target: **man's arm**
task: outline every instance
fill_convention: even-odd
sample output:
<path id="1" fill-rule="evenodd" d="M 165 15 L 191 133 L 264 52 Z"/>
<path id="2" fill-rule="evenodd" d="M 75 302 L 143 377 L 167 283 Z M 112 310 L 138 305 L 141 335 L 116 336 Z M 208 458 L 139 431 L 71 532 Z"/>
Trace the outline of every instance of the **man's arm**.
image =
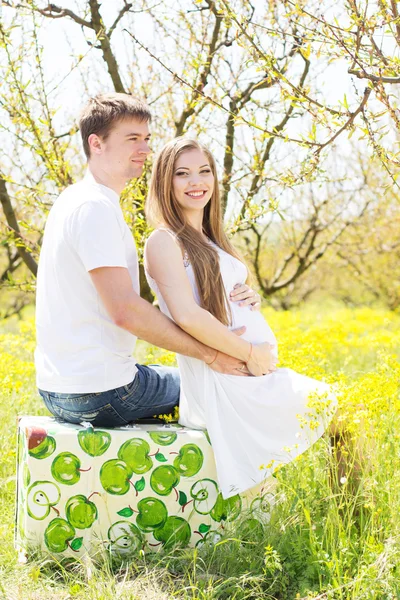
<path id="1" fill-rule="evenodd" d="M 70 242 L 77 252 L 91 278 L 94 285 L 112 321 L 121 327 L 151 343 L 179 353 L 185 354 L 212 364 L 212 369 L 229 374 L 241 374 L 237 370 L 242 364 L 237 360 L 216 352 L 180 329 L 169 319 L 135 293 L 127 267 L 125 251 L 117 216 L 106 204 L 89 200 L 73 212 L 69 226 Z"/>
<path id="2" fill-rule="evenodd" d="M 92 281 L 112 321 L 118 326 L 153 345 L 184 355 L 193 357 L 208 363 L 213 362 L 212 366 L 215 370 L 229 374 L 242 375 L 247 374 L 236 370 L 244 363 L 220 352 L 214 362 L 216 351 L 195 339 L 181 329 L 170 319 L 149 303 L 143 299 L 134 291 L 128 269 L 120 267 L 100 267 L 89 271 Z"/>

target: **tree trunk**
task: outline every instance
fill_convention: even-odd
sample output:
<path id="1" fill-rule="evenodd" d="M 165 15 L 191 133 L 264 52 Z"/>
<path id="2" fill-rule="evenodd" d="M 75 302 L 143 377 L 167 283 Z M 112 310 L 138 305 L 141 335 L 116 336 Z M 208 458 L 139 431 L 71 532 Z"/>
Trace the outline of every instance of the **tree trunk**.
<path id="1" fill-rule="evenodd" d="M 139 267 L 140 294 L 142 298 L 143 298 L 149 302 L 152 303 L 154 302 L 154 296 L 150 288 L 145 275 L 144 268 L 143 264 L 140 264 Z"/>
<path id="2" fill-rule="evenodd" d="M 37 271 L 38 266 L 31 253 L 27 250 L 22 237 L 11 201 L 7 189 L 5 180 L 0 177 L 0 201 L 9 227 L 14 233 L 14 238 L 19 242 L 15 244 L 17 252 L 28 268 L 36 277 Z"/>

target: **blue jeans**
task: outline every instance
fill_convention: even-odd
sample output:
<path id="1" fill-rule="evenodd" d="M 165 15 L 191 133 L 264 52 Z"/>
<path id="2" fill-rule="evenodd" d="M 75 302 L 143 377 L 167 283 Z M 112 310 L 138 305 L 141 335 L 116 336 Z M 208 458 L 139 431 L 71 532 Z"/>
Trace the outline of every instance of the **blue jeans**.
<path id="1" fill-rule="evenodd" d="M 138 419 L 152 417 L 156 415 L 169 413 L 179 403 L 180 379 L 178 369 L 156 365 L 146 366 L 136 364 L 138 370 L 133 381 L 127 385 L 114 389 L 97 393 L 72 394 L 49 392 L 39 389 L 40 394 L 47 408 L 55 416 L 70 423 L 91 422 L 94 426 L 105 427 L 116 427 L 123 426 Z"/>

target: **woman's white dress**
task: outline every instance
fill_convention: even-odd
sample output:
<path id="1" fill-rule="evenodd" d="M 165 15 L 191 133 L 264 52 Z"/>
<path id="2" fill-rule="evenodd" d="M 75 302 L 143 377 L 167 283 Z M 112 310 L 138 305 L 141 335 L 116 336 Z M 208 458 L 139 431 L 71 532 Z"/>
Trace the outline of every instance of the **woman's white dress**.
<path id="1" fill-rule="evenodd" d="M 215 457 L 219 485 L 224 499 L 243 492 L 261 482 L 280 464 L 289 462 L 302 453 L 322 435 L 336 409 L 337 401 L 329 385 L 295 372 L 288 368 L 278 368 L 274 373 L 259 377 L 243 377 L 217 373 L 200 360 L 177 354 L 181 380 L 181 386 L 179 410 L 179 423 L 187 427 L 208 430 Z M 230 302 L 232 317 L 231 330 L 246 325 L 246 331 L 241 337 L 255 344 L 266 342 L 277 345 L 275 336 L 261 313 Z M 244 283 L 247 277 L 247 269 L 242 262 L 215 246 L 219 254 L 221 275 L 228 297 L 235 284 Z M 146 273 L 149 284 L 157 297 L 161 311 L 172 318 L 155 281 Z M 199 299 L 194 273 L 186 257 L 183 262 L 197 303 Z M 318 412 L 307 406 L 310 396 L 319 398 L 324 408 Z"/>

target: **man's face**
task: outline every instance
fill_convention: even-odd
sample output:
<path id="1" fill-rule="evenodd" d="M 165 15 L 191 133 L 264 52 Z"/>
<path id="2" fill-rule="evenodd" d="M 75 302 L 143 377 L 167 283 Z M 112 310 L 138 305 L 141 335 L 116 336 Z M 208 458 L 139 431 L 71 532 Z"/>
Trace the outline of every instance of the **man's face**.
<path id="1" fill-rule="evenodd" d="M 148 144 L 150 137 L 149 126 L 147 122 L 141 122 L 131 118 L 117 122 L 114 126 L 106 140 L 94 134 L 88 138 L 91 148 L 91 160 L 94 160 L 108 176 L 117 182 L 122 182 L 123 187 L 130 179 L 139 177 L 142 173 L 145 160 L 150 152 L 150 148 Z"/>

